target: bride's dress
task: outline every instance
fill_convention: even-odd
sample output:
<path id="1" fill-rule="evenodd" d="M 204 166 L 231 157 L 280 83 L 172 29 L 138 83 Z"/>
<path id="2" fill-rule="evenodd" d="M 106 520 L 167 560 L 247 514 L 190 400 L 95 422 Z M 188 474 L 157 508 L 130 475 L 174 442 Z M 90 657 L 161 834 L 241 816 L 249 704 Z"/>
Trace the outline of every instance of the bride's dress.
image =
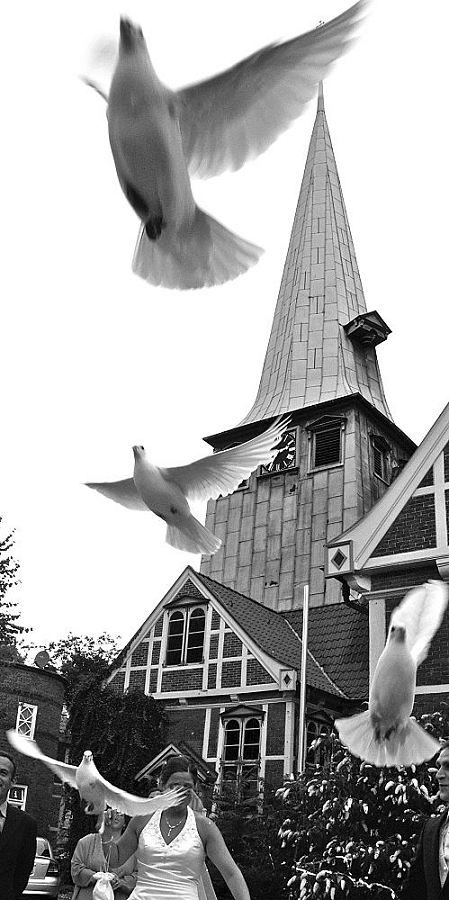
<path id="1" fill-rule="evenodd" d="M 138 875 L 136 887 L 128 900 L 199 900 L 199 887 L 204 870 L 205 860 L 204 846 L 197 829 L 194 812 L 188 806 L 186 821 L 181 831 L 168 845 L 161 834 L 160 825 L 161 810 L 156 811 L 140 833 L 137 852 Z"/>

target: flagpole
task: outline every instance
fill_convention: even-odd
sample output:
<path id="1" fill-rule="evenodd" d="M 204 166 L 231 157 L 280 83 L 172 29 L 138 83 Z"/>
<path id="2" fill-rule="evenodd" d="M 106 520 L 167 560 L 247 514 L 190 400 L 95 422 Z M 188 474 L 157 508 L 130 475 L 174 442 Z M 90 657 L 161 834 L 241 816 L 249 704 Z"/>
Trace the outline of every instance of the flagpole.
<path id="1" fill-rule="evenodd" d="M 300 674 L 300 696 L 299 719 L 298 765 L 298 771 L 301 775 L 305 767 L 306 745 L 306 727 L 305 723 L 306 703 L 306 679 L 307 657 L 308 633 L 309 593 L 309 584 L 306 584 L 303 590 L 303 611 L 302 634 L 301 673 Z"/>

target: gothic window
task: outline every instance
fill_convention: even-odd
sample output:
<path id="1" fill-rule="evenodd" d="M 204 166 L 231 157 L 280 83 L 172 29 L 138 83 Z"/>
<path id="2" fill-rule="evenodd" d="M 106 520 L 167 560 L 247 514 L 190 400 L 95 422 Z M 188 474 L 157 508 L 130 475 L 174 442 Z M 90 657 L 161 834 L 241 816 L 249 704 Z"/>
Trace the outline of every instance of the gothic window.
<path id="1" fill-rule="evenodd" d="M 22 702 L 19 702 L 16 724 L 16 731 L 23 736 L 27 738 L 33 739 L 35 730 L 36 720 L 38 708 L 37 706 Z"/>
<path id="2" fill-rule="evenodd" d="M 261 719 L 253 716 L 229 719 L 224 725 L 224 739 L 222 763 L 222 785 L 229 784 L 235 789 L 239 800 L 258 794 L 259 783 L 260 757 Z"/>
<path id="3" fill-rule="evenodd" d="M 183 664 L 202 662 L 203 658 L 204 635 L 205 629 L 205 610 L 197 607 L 192 609 L 177 610 L 170 615 L 169 620 L 166 655 L 166 665 L 171 666 Z"/>

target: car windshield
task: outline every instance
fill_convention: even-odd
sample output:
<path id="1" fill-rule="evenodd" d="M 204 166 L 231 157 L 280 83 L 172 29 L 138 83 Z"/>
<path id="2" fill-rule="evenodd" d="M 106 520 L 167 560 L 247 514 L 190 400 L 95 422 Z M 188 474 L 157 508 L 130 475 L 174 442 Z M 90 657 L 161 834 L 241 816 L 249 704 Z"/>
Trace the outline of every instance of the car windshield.
<path id="1" fill-rule="evenodd" d="M 51 858 L 51 852 L 49 843 L 46 839 L 38 837 L 36 841 L 36 855 L 42 857 L 46 857 Z"/>

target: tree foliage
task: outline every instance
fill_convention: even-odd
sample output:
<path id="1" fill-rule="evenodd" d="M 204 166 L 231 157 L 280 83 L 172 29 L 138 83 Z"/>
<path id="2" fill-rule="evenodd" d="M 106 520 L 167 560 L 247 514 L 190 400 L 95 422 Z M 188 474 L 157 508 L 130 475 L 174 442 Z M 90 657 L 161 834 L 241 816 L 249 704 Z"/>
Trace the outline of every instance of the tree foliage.
<path id="1" fill-rule="evenodd" d="M 17 660 L 20 656 L 17 647 L 17 639 L 22 635 L 31 630 L 19 624 L 20 613 L 16 612 L 17 603 L 6 599 L 6 595 L 10 588 L 18 584 L 17 576 L 19 565 L 11 553 L 13 546 L 13 531 L 5 537 L 0 537 L 0 658 Z M 3 520 L 0 515 L 0 525 Z"/>
<path id="2" fill-rule="evenodd" d="M 132 793 L 140 793 L 135 778 L 140 769 L 162 750 L 166 741 L 166 719 L 161 705 L 140 691 L 135 691 L 117 694 L 109 687 L 104 687 L 98 682 L 93 685 L 87 682 L 75 695 L 70 714 L 70 729 L 71 735 L 70 760 L 74 765 L 78 765 L 85 750 L 90 749 L 93 753 L 96 766 L 107 780 Z M 70 857 L 79 838 L 94 829 L 94 819 L 85 815 L 76 792 L 69 790 L 67 808 L 71 813 L 71 820 L 68 847 Z M 143 787 L 142 793 L 147 793 Z"/>
<path id="3" fill-rule="evenodd" d="M 278 839 L 278 833 L 286 813 L 270 789 L 265 788 L 263 804 L 256 798 L 241 800 L 232 789 L 231 785 L 225 785 L 226 790 L 216 802 L 214 818 L 233 857 L 242 871 L 249 888 L 251 900 L 265 900 L 272 897 L 280 900 L 285 882 L 285 873 L 281 866 L 281 850 Z M 222 877 L 211 864 L 210 870 L 218 900 L 225 900 L 230 896 Z"/>
<path id="4" fill-rule="evenodd" d="M 329 764 L 292 781 L 277 792 L 288 814 L 279 832 L 284 865 L 290 873 L 288 900 L 356 898 L 360 900 L 389 900 L 398 896 L 407 875 L 423 823 L 439 806 L 434 766 L 423 765 L 404 769 L 386 768 L 380 769 L 356 759 L 332 736 L 317 739 L 328 752 Z M 437 737 L 449 735 L 449 717 L 447 707 L 442 703 L 440 711 L 421 717 L 420 723 Z"/>
<path id="5" fill-rule="evenodd" d="M 100 682 L 107 675 L 110 664 L 118 652 L 117 640 L 105 632 L 96 638 L 89 635 L 75 635 L 71 633 L 65 638 L 49 643 L 46 648 L 50 655 L 51 661 L 66 681 L 65 700 L 66 705 L 69 711 L 78 694 Z"/>

